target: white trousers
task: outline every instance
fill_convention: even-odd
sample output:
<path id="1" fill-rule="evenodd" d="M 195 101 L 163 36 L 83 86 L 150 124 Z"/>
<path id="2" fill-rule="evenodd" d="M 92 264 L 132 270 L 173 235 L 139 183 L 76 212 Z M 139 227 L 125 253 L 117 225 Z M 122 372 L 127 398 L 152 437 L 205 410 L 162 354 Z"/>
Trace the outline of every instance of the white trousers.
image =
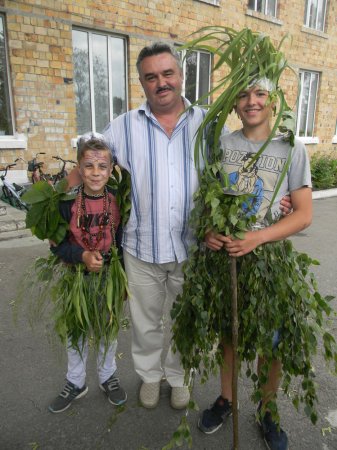
<path id="1" fill-rule="evenodd" d="M 80 353 L 68 342 L 67 352 L 68 362 L 67 380 L 74 384 L 81 389 L 84 386 L 86 377 L 86 366 L 88 355 L 88 341 L 84 340 L 83 350 L 82 347 L 82 339 L 79 342 Z M 106 381 L 116 370 L 115 356 L 117 345 L 116 339 L 109 347 L 105 355 L 104 354 L 104 342 L 100 342 L 96 360 L 97 362 L 97 371 L 100 384 Z"/>
<path id="2" fill-rule="evenodd" d="M 182 264 L 176 262 L 161 264 L 155 264 L 142 261 L 124 250 L 124 261 L 130 293 L 129 301 L 132 323 L 132 356 L 135 370 L 142 380 L 147 383 L 160 381 L 164 373 L 169 384 L 173 387 L 179 387 L 184 385 L 184 371 L 181 365 L 179 352 L 174 354 L 170 346 L 162 367 L 162 357 L 164 342 L 163 318 L 165 301 L 167 300 L 171 303 L 182 290 L 183 281 Z"/>

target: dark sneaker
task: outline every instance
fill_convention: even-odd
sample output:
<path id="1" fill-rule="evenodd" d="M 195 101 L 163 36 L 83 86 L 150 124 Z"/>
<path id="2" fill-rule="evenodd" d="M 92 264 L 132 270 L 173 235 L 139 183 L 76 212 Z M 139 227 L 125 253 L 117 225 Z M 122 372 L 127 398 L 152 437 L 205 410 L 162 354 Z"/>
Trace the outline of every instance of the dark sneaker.
<path id="1" fill-rule="evenodd" d="M 220 395 L 210 409 L 204 410 L 198 422 L 198 428 L 203 432 L 207 434 L 211 434 L 217 431 L 221 427 L 224 422 L 226 418 L 232 415 L 232 404 L 226 399 L 221 396 Z"/>
<path id="2" fill-rule="evenodd" d="M 286 432 L 277 425 L 272 419 L 271 413 L 267 411 L 263 417 L 258 419 L 258 422 L 266 445 L 269 450 L 288 450 L 288 438 Z M 261 407 L 259 406 L 258 413 Z"/>
<path id="3" fill-rule="evenodd" d="M 59 413 L 64 411 L 71 405 L 72 401 L 80 398 L 87 394 L 89 388 L 85 385 L 81 388 L 79 388 L 68 380 L 65 386 L 62 391 L 51 404 L 48 408 L 50 412 L 55 413 Z"/>
<path id="4" fill-rule="evenodd" d="M 124 390 L 120 385 L 119 382 L 119 378 L 115 377 L 115 373 L 109 378 L 104 382 L 105 383 L 100 384 L 100 387 L 106 394 L 110 403 L 117 406 L 121 405 L 125 403 L 127 399 L 127 394 Z"/>

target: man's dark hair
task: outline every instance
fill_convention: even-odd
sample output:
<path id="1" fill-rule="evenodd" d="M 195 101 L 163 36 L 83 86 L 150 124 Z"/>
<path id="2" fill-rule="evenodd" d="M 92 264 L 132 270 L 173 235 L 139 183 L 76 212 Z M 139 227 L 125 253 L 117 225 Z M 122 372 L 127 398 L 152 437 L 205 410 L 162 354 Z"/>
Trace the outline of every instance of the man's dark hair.
<path id="1" fill-rule="evenodd" d="M 139 74 L 140 72 L 140 65 L 143 60 L 147 57 L 153 56 L 164 53 L 168 53 L 172 55 L 175 59 L 180 70 L 182 70 L 182 64 L 181 59 L 179 55 L 175 49 L 171 46 L 170 45 L 163 42 L 156 42 L 150 46 L 147 46 L 142 49 L 139 54 L 137 59 L 136 66 Z"/>

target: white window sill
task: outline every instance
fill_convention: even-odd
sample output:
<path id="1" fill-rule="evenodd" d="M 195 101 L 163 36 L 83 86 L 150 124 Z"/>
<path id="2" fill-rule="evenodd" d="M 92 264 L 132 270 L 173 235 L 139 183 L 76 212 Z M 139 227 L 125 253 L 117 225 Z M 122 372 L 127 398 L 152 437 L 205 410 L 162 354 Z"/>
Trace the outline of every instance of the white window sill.
<path id="1" fill-rule="evenodd" d="M 313 28 L 308 27 L 304 25 L 302 25 L 301 31 L 306 33 L 314 35 L 328 40 L 329 36 L 328 34 L 323 32 L 324 31 L 317 30 Z"/>
<path id="2" fill-rule="evenodd" d="M 317 137 L 304 137 L 296 136 L 297 138 L 298 139 L 305 144 L 319 144 L 319 138 Z"/>
<path id="3" fill-rule="evenodd" d="M 276 25 L 283 25 L 283 22 L 275 17 L 273 16 L 264 14 L 260 12 L 249 9 L 247 9 L 245 14 L 248 16 L 252 17 L 265 21 L 270 22 Z"/>
<path id="4" fill-rule="evenodd" d="M 0 136 L 0 149 L 27 149 L 27 140 L 25 136 L 23 135 L 18 135 L 16 136 Z"/>
<path id="5" fill-rule="evenodd" d="M 332 144 L 337 144 L 337 135 L 333 136 L 332 140 Z"/>
<path id="6" fill-rule="evenodd" d="M 197 0 L 203 3 L 205 3 L 210 4 L 210 5 L 219 7 L 220 5 L 220 0 Z"/>

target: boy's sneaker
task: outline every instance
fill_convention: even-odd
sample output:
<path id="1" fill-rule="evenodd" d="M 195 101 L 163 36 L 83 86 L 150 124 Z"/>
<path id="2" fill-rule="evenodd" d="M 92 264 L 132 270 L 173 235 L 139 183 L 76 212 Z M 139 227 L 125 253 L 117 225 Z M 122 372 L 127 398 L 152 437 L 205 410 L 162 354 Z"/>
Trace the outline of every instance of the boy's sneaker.
<path id="1" fill-rule="evenodd" d="M 221 427 L 224 422 L 226 418 L 232 415 L 232 403 L 225 399 L 221 396 L 219 396 L 211 407 L 212 408 L 204 410 L 198 422 L 198 428 L 203 432 L 207 434 L 211 434 L 217 431 Z"/>
<path id="2" fill-rule="evenodd" d="M 288 438 L 286 432 L 277 425 L 272 419 L 271 413 L 267 411 L 263 417 L 264 418 L 258 418 L 258 423 L 268 450 L 288 450 Z M 258 413 L 261 408 L 261 403 L 258 409 Z"/>
<path id="3" fill-rule="evenodd" d="M 64 411 L 71 405 L 72 401 L 80 398 L 87 394 L 89 388 L 85 385 L 81 388 L 79 388 L 75 385 L 67 380 L 67 382 L 61 393 L 57 396 L 55 400 L 50 404 L 48 408 L 50 412 L 55 413 L 59 413 Z"/>
<path id="4" fill-rule="evenodd" d="M 121 405 L 125 403 L 127 399 L 127 394 L 124 390 L 120 385 L 119 382 L 119 378 L 117 378 L 113 373 L 104 383 L 100 384 L 100 387 L 106 394 L 110 403 L 116 406 L 117 406 Z"/>

